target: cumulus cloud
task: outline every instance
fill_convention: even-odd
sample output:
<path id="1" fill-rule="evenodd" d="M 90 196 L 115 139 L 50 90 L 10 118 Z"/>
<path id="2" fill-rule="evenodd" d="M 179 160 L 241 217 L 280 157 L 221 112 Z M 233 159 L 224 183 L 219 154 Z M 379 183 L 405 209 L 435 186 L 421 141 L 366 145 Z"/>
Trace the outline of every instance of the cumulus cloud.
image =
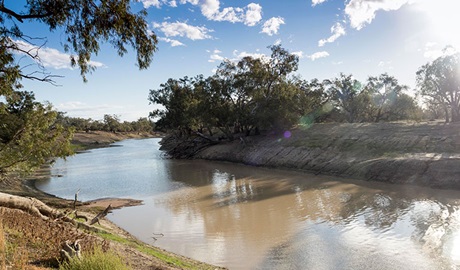
<path id="1" fill-rule="evenodd" d="M 220 4 L 220 0 L 179 0 L 179 4 L 190 4 L 195 6 L 199 6 L 202 14 L 204 16 L 209 20 L 216 21 L 226 21 L 230 22 L 235 23 L 239 22 L 249 26 L 254 26 L 259 23 L 262 19 L 262 8 L 259 4 L 253 3 L 248 4 L 246 7 L 226 7 L 221 10 Z M 178 1 L 176 0 L 141 0 L 145 8 L 148 8 L 153 6 L 159 8 L 165 4 L 171 7 L 177 7 Z"/>
<path id="2" fill-rule="evenodd" d="M 279 29 L 281 25 L 285 24 L 284 19 L 285 18 L 279 17 L 272 17 L 263 24 L 261 33 L 264 33 L 270 36 L 272 36 L 276 34 L 278 34 Z"/>
<path id="3" fill-rule="evenodd" d="M 161 4 L 160 0 L 141 0 L 142 4 L 143 4 L 144 8 L 148 8 L 152 6 L 157 7 L 155 8 L 160 8 Z"/>
<path id="4" fill-rule="evenodd" d="M 290 53 L 299 57 L 299 59 L 301 59 L 305 57 L 305 55 L 303 51 L 298 51 Z"/>
<path id="5" fill-rule="evenodd" d="M 322 3 L 328 1 L 326 0 L 312 0 L 312 6 L 315 6 Z"/>
<path id="6" fill-rule="evenodd" d="M 308 56 L 307 57 L 313 61 L 318 60 L 316 59 L 324 58 L 329 56 L 329 53 L 325 51 L 320 51 Z"/>
<path id="7" fill-rule="evenodd" d="M 209 58 L 208 62 L 215 63 L 213 62 L 219 61 L 219 62 L 224 60 L 225 58 L 219 54 L 223 53 L 219 50 L 214 50 L 210 56 L 210 60 Z"/>
<path id="8" fill-rule="evenodd" d="M 447 47 L 443 47 L 437 43 L 433 42 L 427 42 L 429 43 L 425 44 L 423 56 L 426 58 L 433 60 L 442 56 L 455 54 L 458 51 L 454 48 L 449 46 Z"/>
<path id="9" fill-rule="evenodd" d="M 345 14 L 349 17 L 351 27 L 352 27 L 358 30 L 362 29 L 365 25 L 371 23 L 375 16 L 376 12 L 380 10 L 387 11 L 397 10 L 407 4 L 412 3 L 416 0 L 350 0 L 345 8 Z"/>
<path id="10" fill-rule="evenodd" d="M 173 47 L 180 46 L 184 46 L 186 45 L 180 42 L 180 41 L 168 38 L 166 38 L 160 37 L 159 40 L 169 43 Z"/>
<path id="11" fill-rule="evenodd" d="M 346 34 L 345 28 L 343 27 L 341 23 L 337 22 L 336 24 L 331 27 L 331 31 L 332 35 L 328 38 L 326 39 L 322 39 L 318 42 L 318 46 L 321 47 L 325 45 L 327 43 L 332 43 L 340 37 Z"/>
<path id="12" fill-rule="evenodd" d="M 255 59 L 262 59 L 262 60 L 270 58 L 268 56 L 262 53 L 250 53 L 245 51 L 241 52 L 237 51 L 239 50 L 235 50 L 233 51 L 233 55 L 235 58 L 231 60 L 233 61 L 237 61 L 245 57 L 251 57 Z"/>
<path id="13" fill-rule="evenodd" d="M 31 55 L 36 56 L 35 60 L 45 67 L 57 69 L 72 69 L 70 58 L 72 58 L 70 54 L 63 53 L 54 48 L 44 47 L 39 47 L 26 42 L 21 40 L 12 41 L 15 43 L 19 50 L 23 51 L 21 54 L 27 53 Z M 88 64 L 94 67 L 103 67 L 106 66 L 102 63 L 94 61 L 90 61 Z"/>
<path id="14" fill-rule="evenodd" d="M 198 40 L 209 39 L 213 38 L 207 33 L 212 32 L 212 30 L 202 26 L 193 26 L 183 22 L 174 22 L 172 23 L 168 22 L 164 22 L 160 24 L 154 22 L 153 27 L 158 29 L 166 35 L 166 37 L 175 37 L 177 36 L 182 37 L 186 37 L 192 40 Z"/>
<path id="15" fill-rule="evenodd" d="M 262 8 L 259 4 L 251 3 L 247 6 L 247 10 L 244 19 L 244 23 L 249 26 L 254 26 L 259 22 L 261 21 L 262 17 Z"/>

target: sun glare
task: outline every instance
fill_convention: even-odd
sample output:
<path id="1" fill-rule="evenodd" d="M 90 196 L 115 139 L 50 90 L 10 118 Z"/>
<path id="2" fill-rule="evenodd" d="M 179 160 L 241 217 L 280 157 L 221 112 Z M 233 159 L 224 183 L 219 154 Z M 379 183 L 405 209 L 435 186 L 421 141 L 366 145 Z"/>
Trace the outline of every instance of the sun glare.
<path id="1" fill-rule="evenodd" d="M 438 40 L 432 40 L 445 46 L 451 45 L 459 49 L 460 47 L 460 37 L 458 28 L 460 25 L 460 0 L 417 0 L 415 6 L 421 9 L 425 13 L 430 25 L 429 29 L 427 29 L 429 35 L 437 39 Z"/>

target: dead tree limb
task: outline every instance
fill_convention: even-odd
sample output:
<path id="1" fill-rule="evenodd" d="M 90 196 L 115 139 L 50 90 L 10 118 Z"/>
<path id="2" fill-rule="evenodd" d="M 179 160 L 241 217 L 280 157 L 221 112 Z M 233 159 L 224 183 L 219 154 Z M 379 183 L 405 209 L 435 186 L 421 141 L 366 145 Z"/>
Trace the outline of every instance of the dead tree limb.
<path id="1" fill-rule="evenodd" d="M 18 209 L 39 217 L 45 220 L 49 219 L 63 216 L 62 213 L 50 207 L 39 200 L 35 199 L 36 198 L 24 197 L 18 196 L 0 192 L 0 206 L 16 209 Z"/>
<path id="2" fill-rule="evenodd" d="M 99 220 L 100 222 L 100 219 L 106 216 L 112 209 L 112 208 L 111 204 L 109 204 L 106 209 L 97 215 L 90 221 L 89 225 L 94 225 L 92 224 L 98 223 L 100 226 Z"/>

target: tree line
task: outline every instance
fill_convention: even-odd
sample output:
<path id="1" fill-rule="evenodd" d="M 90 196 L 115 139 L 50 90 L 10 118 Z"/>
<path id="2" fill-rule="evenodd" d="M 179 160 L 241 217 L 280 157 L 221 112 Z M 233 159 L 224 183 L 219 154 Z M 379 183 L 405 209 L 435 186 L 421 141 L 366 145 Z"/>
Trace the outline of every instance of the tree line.
<path id="1" fill-rule="evenodd" d="M 153 132 L 155 126 L 152 120 L 147 117 L 141 117 L 135 121 L 121 121 L 118 115 L 112 114 L 105 114 L 102 120 L 94 120 L 90 118 L 72 117 L 67 116 L 63 113 L 59 113 L 57 120 L 59 123 L 66 127 L 70 127 L 78 131 L 83 132 L 96 131 L 119 132 Z"/>
<path id="2" fill-rule="evenodd" d="M 371 76 L 364 82 L 357 81 L 352 75 L 341 74 L 337 77 L 321 81 L 317 79 L 305 80 L 295 73 L 298 68 L 299 58 L 279 45 L 269 47 L 271 51 L 270 57 L 262 58 L 245 57 L 237 62 L 224 59 L 213 76 L 205 77 L 201 75 L 176 79 L 169 79 L 157 89 L 150 90 L 149 99 L 151 103 L 161 105 L 162 109 L 157 109 L 150 113 L 150 117 L 156 119 L 156 128 L 176 132 L 179 136 L 190 135 L 195 132 L 207 132 L 212 136 L 217 130 L 228 139 L 233 139 L 235 134 L 257 134 L 262 130 L 281 131 L 297 126 L 308 126 L 314 123 L 327 122 L 371 122 L 432 119 L 443 117 L 448 121 L 460 122 L 460 90 L 459 53 L 453 52 L 449 53 L 450 48 L 446 48 L 443 56 L 419 68 L 417 72 L 417 84 L 416 95 L 423 98 L 423 104 L 419 105 L 419 99 L 408 94 L 408 87 L 400 84 L 396 78 L 385 73 L 378 76 Z"/>

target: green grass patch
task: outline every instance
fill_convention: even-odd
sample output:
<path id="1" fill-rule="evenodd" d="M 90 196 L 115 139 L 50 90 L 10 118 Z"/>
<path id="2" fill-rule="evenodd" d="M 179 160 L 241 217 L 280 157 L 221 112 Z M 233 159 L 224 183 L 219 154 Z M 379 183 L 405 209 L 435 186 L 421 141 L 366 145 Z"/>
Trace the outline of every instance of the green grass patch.
<path id="1" fill-rule="evenodd" d="M 184 261 L 177 257 L 169 255 L 165 253 L 160 250 L 135 240 L 128 239 L 118 235 L 105 232 L 98 232 L 97 235 L 107 240 L 113 241 L 119 243 L 130 246 L 143 253 L 149 255 L 153 256 L 168 264 L 177 266 L 183 269 L 214 269 L 213 267 L 204 265 L 197 265 Z"/>
<path id="2" fill-rule="evenodd" d="M 81 259 L 77 258 L 72 258 L 71 260 L 64 262 L 60 265 L 59 270 L 113 270 L 113 269 L 120 270 L 128 270 L 132 269 L 132 268 L 124 264 L 122 258 L 115 253 L 111 252 L 104 252 L 99 248 L 95 248 L 92 252 L 84 253 Z"/>

